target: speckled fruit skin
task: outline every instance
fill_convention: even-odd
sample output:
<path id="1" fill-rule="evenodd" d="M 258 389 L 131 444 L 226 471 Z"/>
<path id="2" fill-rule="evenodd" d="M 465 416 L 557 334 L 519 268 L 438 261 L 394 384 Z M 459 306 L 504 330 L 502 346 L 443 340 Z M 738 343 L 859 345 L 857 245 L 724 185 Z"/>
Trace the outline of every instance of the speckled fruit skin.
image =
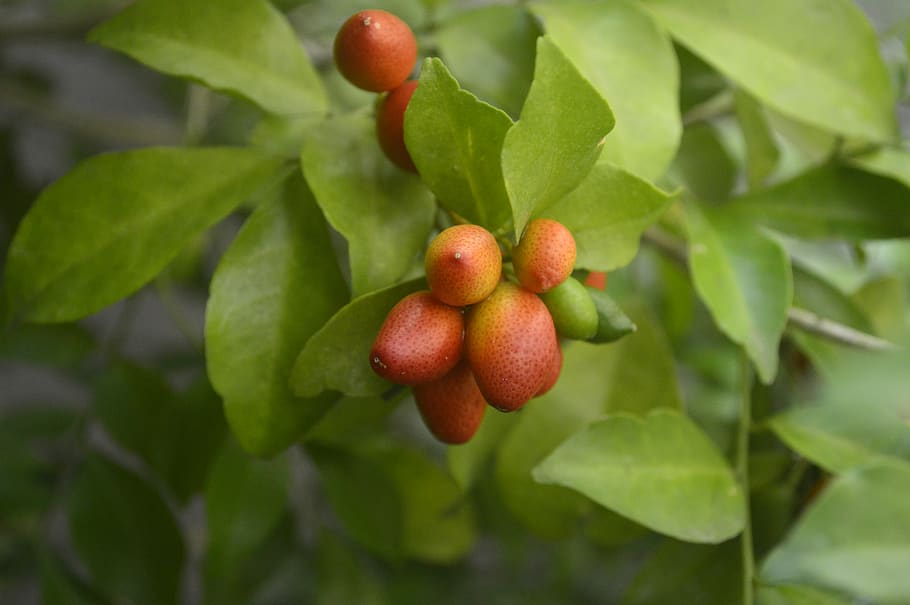
<path id="1" fill-rule="evenodd" d="M 431 382 L 414 385 L 413 392 L 418 408 L 426 426 L 439 441 L 449 444 L 461 444 L 469 441 L 480 427 L 487 405 L 477 385 L 471 370 L 466 361 L 462 360 L 454 369 L 440 379 Z"/>
<path id="2" fill-rule="evenodd" d="M 559 285 L 539 295 L 549 310 L 558 334 L 566 338 L 581 340 L 587 340 L 596 334 L 598 327 L 598 314 L 596 305 L 588 290 L 581 282 L 570 276 Z"/>
<path id="3" fill-rule="evenodd" d="M 370 352 L 370 365 L 377 374 L 395 383 L 409 385 L 436 380 L 448 373 L 461 359 L 463 346 L 464 318 L 461 310 L 445 305 L 434 298 L 429 291 L 420 291 L 404 298 L 390 310 L 377 335 Z"/>
<path id="4" fill-rule="evenodd" d="M 502 255 L 494 237 L 488 230 L 476 225 L 456 225 L 441 232 L 429 245 L 425 259 L 425 265 L 428 283 L 433 294 L 444 303 L 454 306 L 468 306 L 479 302 L 488 297 L 495 289 L 500 280 L 502 268 Z"/>
<path id="5" fill-rule="evenodd" d="M 542 293 L 560 284 L 571 274 L 576 258 L 576 246 L 574 238 L 565 226 L 553 219 L 535 219 L 528 224 L 518 245 L 513 249 L 512 258 L 517 278 L 523 287 L 534 292 Z"/>
<path id="6" fill-rule="evenodd" d="M 521 407 L 539 391 L 551 368 L 553 348 L 557 346 L 554 324 L 543 302 L 534 294 L 510 282 L 501 282 L 490 297 L 470 309 L 467 315 L 465 337 L 465 355 L 474 374 L 478 385 L 487 402 L 501 411 L 514 411 Z"/>
<path id="7" fill-rule="evenodd" d="M 373 92 L 381 92 L 394 89 L 402 84 L 412 71 L 417 59 L 417 43 L 413 33 L 406 23 L 396 16 L 386 11 L 373 9 L 354 13 L 340 28 L 334 40 L 334 60 L 341 74 L 357 87 Z"/>
<path id="8" fill-rule="evenodd" d="M 555 351 L 554 349 L 550 363 L 549 372 L 540 388 L 534 396 L 537 397 L 545 394 L 551 390 L 555 385 L 561 373 L 563 362 L 563 355 L 561 346 L 557 340 Z"/>
<path id="9" fill-rule="evenodd" d="M 408 80 L 398 87 L 391 91 L 381 99 L 376 109 L 376 133 L 380 146 L 387 157 L 401 169 L 415 173 L 417 170 L 406 147 L 404 139 L 404 113 L 418 84 L 417 80 Z"/>

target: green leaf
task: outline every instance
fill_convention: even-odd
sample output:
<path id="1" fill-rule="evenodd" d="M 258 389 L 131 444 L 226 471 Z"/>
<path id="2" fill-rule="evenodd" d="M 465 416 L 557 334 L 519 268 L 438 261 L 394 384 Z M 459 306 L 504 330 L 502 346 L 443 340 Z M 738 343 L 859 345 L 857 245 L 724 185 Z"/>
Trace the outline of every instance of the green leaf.
<path id="1" fill-rule="evenodd" d="M 573 234 L 577 248 L 576 266 L 598 270 L 608 271 L 627 265 L 637 255 L 640 235 L 647 227 L 654 223 L 671 202 L 670 196 L 652 185 L 617 167 L 599 162 L 577 188 L 548 208 L 533 215 L 551 218 L 563 223 Z"/>
<path id="2" fill-rule="evenodd" d="M 731 206 L 751 219 L 788 234 L 806 238 L 847 238 L 853 240 L 897 238 L 910 236 L 910 188 L 897 181 L 850 167 L 830 164 L 800 174 L 793 179 L 737 199 Z"/>
<path id="3" fill-rule="evenodd" d="M 41 605 L 98 605 L 99 601 L 80 589 L 77 583 L 68 571 L 63 568 L 62 564 L 53 559 L 51 555 L 42 553 L 39 560 L 39 567 L 41 590 Z"/>
<path id="4" fill-rule="evenodd" d="M 835 479 L 802 517 L 784 542 L 773 551 L 761 567 L 760 575 L 763 582 L 773 584 L 805 584 L 845 592 L 860 600 L 895 603 L 903 602 L 910 593 L 910 576 L 905 572 L 910 566 L 910 525 L 902 521 L 910 518 L 910 469 L 898 466 L 878 465 L 853 469 Z"/>
<path id="5" fill-rule="evenodd" d="M 533 79 L 535 43 L 540 31 L 533 18 L 521 6 L 488 5 L 462 11 L 444 21 L 436 32 L 435 39 L 445 63 L 464 86 L 479 97 L 503 109 L 513 116 L 517 116 Z"/>
<path id="6" fill-rule="evenodd" d="M 573 0 L 569 2 L 538 2 L 531 5 L 532 12 L 543 21 L 546 32 L 581 72 L 609 103 L 616 117 L 616 126 L 604 144 L 601 159 L 648 180 L 653 180 L 662 175 L 675 154 L 682 130 L 678 104 L 679 72 L 672 44 L 666 32 L 636 6 L 621 0 L 601 0 L 594 2 Z"/>
<path id="7" fill-rule="evenodd" d="M 748 0 L 644 0 L 643 4 L 674 37 L 761 101 L 790 116 L 844 135 L 879 141 L 892 140 L 896 131 L 893 109 L 894 98 L 887 71 L 879 53 L 876 34 L 857 6 L 848 0 L 769 0 L 760 4 Z M 824 32 L 824 36 L 807 36 L 805 32 Z"/>
<path id="8" fill-rule="evenodd" d="M 186 392 L 178 394 L 173 391 L 160 373 L 138 366 L 122 363 L 114 366 L 100 377 L 96 385 L 94 408 L 99 419 L 115 441 L 141 458 L 163 479 L 167 482 L 181 501 L 186 502 L 203 484 L 210 464 L 223 440 L 225 429 L 220 400 L 205 380 L 198 382 Z"/>
<path id="9" fill-rule="evenodd" d="M 220 262 L 211 284 L 211 293 L 206 312 L 206 345 L 208 372 L 217 391 L 224 397 L 226 416 L 242 445 L 251 452 L 262 455 L 272 454 L 285 448 L 299 438 L 328 408 L 335 398 L 330 395 L 309 399 L 299 399 L 291 392 L 288 381 L 295 357 L 306 342 L 347 299 L 347 289 L 331 247 L 327 225 L 301 178 L 297 176 L 289 180 L 280 196 L 260 206 L 249 219 Z"/>
<path id="10" fill-rule="evenodd" d="M 855 157 L 850 160 L 851 164 L 868 172 L 898 181 L 910 188 L 910 151 L 898 148 L 882 147 L 871 153 Z"/>
<path id="11" fill-rule="evenodd" d="M 32 363 L 68 369 L 77 367 L 95 348 L 95 341 L 91 334 L 83 327 L 75 324 L 47 325 L 19 324 L 6 330 L 0 337 L 0 359 L 19 362 Z"/>
<path id="12" fill-rule="evenodd" d="M 687 603 L 702 605 L 728 605 L 740 602 L 742 587 L 741 556 L 738 541 L 731 540 L 718 545 L 700 545 L 668 540 L 661 543 L 630 584 L 621 603 L 623 605 L 666 605 L 670 603 Z"/>
<path id="13" fill-rule="evenodd" d="M 290 476 L 286 457 L 281 457 L 267 461 L 255 459 L 231 442 L 222 450 L 213 467 L 204 491 L 208 538 L 205 565 L 206 577 L 224 580 L 235 575 L 239 567 L 274 530 L 287 509 L 288 490 Z"/>
<path id="14" fill-rule="evenodd" d="M 749 94 L 741 90 L 736 90 L 735 94 L 736 110 L 736 116 L 745 141 L 747 165 L 747 175 L 749 186 L 753 189 L 761 185 L 775 169 L 780 155 L 769 123 L 760 104 Z"/>
<path id="15" fill-rule="evenodd" d="M 89 40 L 126 54 L 158 71 L 200 81 L 214 89 L 239 94 L 271 112 L 291 115 L 312 112 L 324 113 L 327 108 L 326 96 L 318 76 L 290 25 L 279 11 L 265 0 L 220 0 L 216 3 L 205 0 L 141 0 L 90 32 Z"/>
<path id="16" fill-rule="evenodd" d="M 393 386 L 373 372 L 369 362 L 369 353 L 376 336 L 386 316 L 393 306 L 409 294 L 426 287 L 425 281 L 421 278 L 358 297 L 341 309 L 318 331 L 308 340 L 294 363 L 290 378 L 292 390 L 301 397 L 312 397 L 326 390 L 333 390 L 357 397 L 377 395 Z"/>
<path id="17" fill-rule="evenodd" d="M 421 452 L 397 445 L 376 443 L 348 452 L 318 448 L 311 448 L 332 505 L 351 533 L 368 547 L 389 558 L 405 557 L 427 562 L 446 563 L 460 559 L 469 551 L 475 539 L 473 511 L 452 478 Z"/>
<path id="18" fill-rule="evenodd" d="M 499 228 L 510 218 L 511 211 L 499 160 L 504 138 L 513 122 L 503 112 L 478 100 L 474 95 L 460 88 L 439 59 L 426 59 L 421 72 L 420 83 L 409 104 L 405 117 L 405 138 L 407 146 L 423 180 L 438 198 L 440 205 L 457 213 L 469 221 L 492 230 Z"/>
<path id="19" fill-rule="evenodd" d="M 613 415 L 573 435 L 534 468 L 533 475 L 538 482 L 568 486 L 602 505 L 651 529 L 685 541 L 718 543 L 739 533 L 743 527 L 745 508 L 743 493 L 724 457 L 692 421 L 677 412 L 666 410 L 654 410 L 644 419 L 622 414 Z"/>
<path id="20" fill-rule="evenodd" d="M 502 152 L 502 169 L 513 212 L 515 232 L 519 236 L 532 213 L 544 210 L 577 186 L 587 175 L 599 156 L 606 136 L 612 129 L 615 121 L 609 106 L 600 94 L 578 71 L 551 39 L 545 36 L 538 39 L 534 80 L 522 109 L 520 119 L 506 134 Z"/>
<path id="21" fill-rule="evenodd" d="M 192 238 L 222 218 L 248 197 L 272 181 L 281 168 L 281 161 L 247 149 L 235 148 L 150 148 L 96 156 L 84 162 L 44 191 L 22 222 L 10 248 L 6 273 L 6 286 L 13 315 L 34 322 L 60 322 L 84 317 L 135 291 L 162 270 Z"/>
<path id="22" fill-rule="evenodd" d="M 587 289 L 595 304 L 598 316 L 598 326 L 595 335 L 587 340 L 594 343 L 605 343 L 612 342 L 636 331 L 637 327 L 622 310 L 619 306 L 605 291 L 588 287 Z"/>
<path id="23" fill-rule="evenodd" d="M 468 491 L 489 470 L 491 462 L 497 449 L 508 432 L 516 423 L 516 416 L 507 414 L 495 413 L 490 409 L 485 415 L 483 421 L 476 434 L 465 444 L 449 446 L 446 451 L 446 458 L 450 474 L 464 491 Z"/>
<path id="24" fill-rule="evenodd" d="M 758 605 L 850 605 L 853 601 L 845 600 L 838 596 L 809 586 L 793 584 L 788 585 L 760 586 L 756 595 Z"/>
<path id="25" fill-rule="evenodd" d="M 175 519 L 157 491 L 137 476 L 93 453 L 84 463 L 69 492 L 66 508 L 73 545 L 98 587 L 120 600 L 142 603 L 173 603 L 177 601 L 185 554 L 183 539 Z"/>
<path id="26" fill-rule="evenodd" d="M 320 534 L 316 559 L 318 590 L 316 596 L 316 605 L 337 605 L 345 603 L 356 603 L 360 605 L 384 605 L 386 601 L 382 583 L 373 569 L 362 561 L 340 538 L 325 530 Z"/>
<path id="27" fill-rule="evenodd" d="M 738 167 L 722 140 L 718 129 L 713 123 L 697 123 L 685 129 L 679 149 L 669 174 L 673 182 L 678 182 L 683 185 L 699 200 L 716 202 L 726 200 L 736 183 Z"/>
<path id="28" fill-rule="evenodd" d="M 432 196 L 417 177 L 401 170 L 386 159 L 378 145 L 373 122 L 365 116 L 348 116 L 329 121 L 312 132 L 302 152 L 301 160 L 306 179 L 327 219 L 348 240 L 354 296 L 358 296 L 395 283 L 411 268 L 418 253 L 425 245 L 433 225 L 435 206 Z"/>
<path id="29" fill-rule="evenodd" d="M 742 345 L 754 363 L 763 382 L 770 383 L 776 374 L 778 363 L 778 345 L 787 320 L 787 312 L 793 296 L 792 275 L 788 257 L 780 245 L 766 236 L 753 225 L 732 214 L 689 205 L 687 214 L 690 233 L 690 264 L 696 290 L 711 312 L 719 328 L 734 341 Z"/>
<path id="30" fill-rule="evenodd" d="M 359 439 L 368 439 L 384 429 L 384 424 L 389 416 L 396 408 L 395 404 L 378 397 L 344 397 L 335 404 L 305 436 L 306 442 L 340 446 L 356 443 Z"/>

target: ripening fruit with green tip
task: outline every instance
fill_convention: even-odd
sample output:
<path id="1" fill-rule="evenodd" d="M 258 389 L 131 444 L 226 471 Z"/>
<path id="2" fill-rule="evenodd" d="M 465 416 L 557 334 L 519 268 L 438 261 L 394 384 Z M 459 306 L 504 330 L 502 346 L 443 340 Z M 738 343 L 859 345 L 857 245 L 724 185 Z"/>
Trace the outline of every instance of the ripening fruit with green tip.
<path id="1" fill-rule="evenodd" d="M 461 444 L 469 441 L 480 427 L 487 405 L 477 385 L 467 361 L 463 360 L 443 377 L 433 381 L 412 386 L 418 409 L 426 426 L 439 441 L 449 444 Z"/>
<path id="2" fill-rule="evenodd" d="M 464 352 L 481 392 L 488 403 L 502 411 L 513 411 L 520 408 L 539 392 L 552 366 L 553 350 L 557 346 L 556 333 L 549 311 L 538 296 L 510 282 L 501 282 L 490 296 L 470 309 L 466 317 Z"/>
<path id="3" fill-rule="evenodd" d="M 376 108 L 376 133 L 380 146 L 387 158 L 403 170 L 416 173 L 416 167 L 405 144 L 404 135 L 404 115 L 411 98 L 419 82 L 415 80 L 409 80 L 382 97 Z"/>
<path id="4" fill-rule="evenodd" d="M 581 282 L 570 276 L 559 285 L 539 295 L 547 307 L 553 319 L 558 334 L 567 338 L 579 340 L 586 340 L 594 336 L 598 328 L 598 314 L 596 305 L 588 290 Z"/>
<path id="5" fill-rule="evenodd" d="M 435 299 L 429 291 L 421 291 L 405 297 L 392 308 L 386 317 L 374 341 L 369 358 L 370 365 L 377 374 L 395 383 L 409 385 L 436 380 L 448 373 L 461 359 L 463 346 L 464 318 L 461 310 L 446 305 Z"/>
<path id="6" fill-rule="evenodd" d="M 479 302 L 488 297 L 495 289 L 500 280 L 502 268 L 502 256 L 498 245 L 493 235 L 482 227 L 475 225 L 457 225 L 444 230 L 431 241 L 424 260 L 428 283 L 433 294 L 442 302 L 454 306 L 468 306 Z"/>
<path id="7" fill-rule="evenodd" d="M 560 223 L 551 219 L 536 219 L 529 222 L 518 245 L 513 248 L 512 259 L 517 278 L 523 287 L 534 292 L 541 293 L 551 289 L 563 282 L 571 274 L 576 258 L 576 246 L 574 238 L 568 229 Z"/>
<path id="8" fill-rule="evenodd" d="M 334 60 L 341 74 L 356 87 L 373 92 L 381 92 L 395 89 L 405 81 L 413 69 L 417 58 L 417 43 L 413 33 L 407 24 L 394 14 L 377 9 L 356 12 L 339 28 L 334 41 Z"/>

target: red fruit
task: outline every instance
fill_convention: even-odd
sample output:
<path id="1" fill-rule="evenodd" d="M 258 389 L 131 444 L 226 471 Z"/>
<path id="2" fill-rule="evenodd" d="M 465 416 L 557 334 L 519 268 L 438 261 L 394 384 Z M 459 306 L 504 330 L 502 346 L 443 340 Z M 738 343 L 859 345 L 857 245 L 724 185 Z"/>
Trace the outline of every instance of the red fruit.
<path id="1" fill-rule="evenodd" d="M 417 80 L 409 80 L 388 93 L 380 102 L 376 110 L 376 128 L 377 136 L 380 146 L 387 157 L 401 169 L 416 173 L 417 170 L 406 147 L 404 139 L 404 114 L 410 100 L 418 84 Z"/>
<path id="2" fill-rule="evenodd" d="M 486 404 L 468 364 L 463 360 L 454 369 L 440 379 L 431 382 L 414 385 L 413 390 L 417 405 L 425 424 L 437 439 L 447 444 L 460 444 L 469 441 L 479 428 L 485 412 Z"/>
<path id="3" fill-rule="evenodd" d="M 400 86 L 412 71 L 417 59 L 417 43 L 412 31 L 404 21 L 389 12 L 374 9 L 361 11 L 353 15 L 340 27 L 334 42 L 334 56 L 336 65 L 344 77 L 357 87 L 374 92 L 388 91 Z"/>
<path id="4" fill-rule="evenodd" d="M 513 411 L 520 408 L 540 390 L 552 367 L 553 348 L 557 346 L 554 324 L 545 304 L 534 294 L 509 282 L 501 282 L 490 297 L 471 308 L 467 315 L 465 337 L 465 355 L 485 400 L 501 411 Z"/>
<path id="5" fill-rule="evenodd" d="M 500 280 L 502 265 L 502 256 L 496 240 L 490 232 L 478 225 L 457 225 L 442 231 L 430 244 L 426 253 L 425 264 L 428 283 L 433 294 L 444 303 L 454 306 L 465 306 L 477 303 L 488 297 L 495 289 Z"/>
<path id="6" fill-rule="evenodd" d="M 550 219 L 535 219 L 528 224 L 518 245 L 513 250 L 512 258 L 517 278 L 522 286 L 534 292 L 542 293 L 560 284 L 571 274 L 576 258 L 576 246 L 574 238 L 567 228 L 557 221 Z"/>
<path id="7" fill-rule="evenodd" d="M 607 276 L 606 272 L 600 271 L 590 271 L 584 281 L 584 285 L 603 291 L 606 288 Z"/>
<path id="8" fill-rule="evenodd" d="M 461 310 L 443 304 L 436 300 L 429 291 L 421 291 L 405 297 L 390 310 L 376 337 L 370 353 L 370 365 L 377 374 L 393 382 L 410 385 L 439 379 L 449 372 L 460 360 L 463 346 L 464 320 Z"/>
<path id="9" fill-rule="evenodd" d="M 542 385 L 534 397 L 543 395 L 554 387 L 560 375 L 563 362 L 563 356 L 561 348 L 557 339 L 556 347 L 553 353 L 547 375 Z"/>

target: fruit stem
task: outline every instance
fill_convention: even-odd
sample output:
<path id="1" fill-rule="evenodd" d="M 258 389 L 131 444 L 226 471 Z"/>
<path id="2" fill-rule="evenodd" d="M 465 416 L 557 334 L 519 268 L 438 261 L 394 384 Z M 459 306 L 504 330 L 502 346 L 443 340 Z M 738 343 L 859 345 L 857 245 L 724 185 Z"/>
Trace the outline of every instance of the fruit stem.
<path id="1" fill-rule="evenodd" d="M 740 541 L 741 547 L 743 586 L 743 596 L 742 601 L 743 605 L 754 605 L 754 560 L 750 505 L 749 468 L 749 436 L 751 428 L 751 406 L 752 372 L 750 361 L 744 349 L 741 353 L 742 381 L 741 404 L 737 440 L 736 472 L 744 494 L 744 526 Z"/>

